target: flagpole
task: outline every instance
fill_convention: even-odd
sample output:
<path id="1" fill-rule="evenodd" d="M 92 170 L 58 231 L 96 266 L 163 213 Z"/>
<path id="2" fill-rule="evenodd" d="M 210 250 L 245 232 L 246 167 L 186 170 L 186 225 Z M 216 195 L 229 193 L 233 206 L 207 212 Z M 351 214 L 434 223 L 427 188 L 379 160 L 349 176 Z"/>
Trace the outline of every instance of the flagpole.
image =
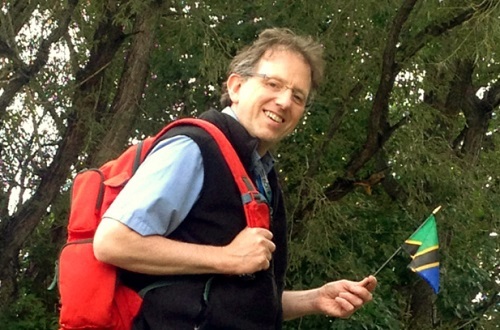
<path id="1" fill-rule="evenodd" d="M 396 251 L 371 275 L 375 276 L 395 257 L 401 250 L 402 249 L 402 245 L 400 245 Z M 441 206 L 439 206 L 432 211 L 432 215 L 434 215 L 441 210 Z M 413 233 L 417 232 L 418 230 L 422 228 L 422 226 L 428 221 L 424 221 Z"/>
<path id="2" fill-rule="evenodd" d="M 441 205 L 437 207 L 433 210 L 432 214 L 434 215 L 438 213 L 436 212 L 439 212 L 442 207 Z"/>
<path id="3" fill-rule="evenodd" d="M 399 247 L 384 263 L 380 266 L 378 270 L 374 271 L 376 272 L 371 275 L 375 276 L 396 256 L 396 254 L 401 251 L 402 247 L 400 245 Z"/>

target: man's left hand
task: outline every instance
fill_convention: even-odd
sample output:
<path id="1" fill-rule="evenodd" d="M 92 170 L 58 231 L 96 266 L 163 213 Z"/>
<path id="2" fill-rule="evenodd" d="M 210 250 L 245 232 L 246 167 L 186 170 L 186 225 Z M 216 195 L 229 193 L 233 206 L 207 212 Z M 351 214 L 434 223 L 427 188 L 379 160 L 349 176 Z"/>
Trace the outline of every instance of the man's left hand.
<path id="1" fill-rule="evenodd" d="M 316 308 L 321 311 L 326 315 L 341 318 L 347 318 L 366 303 L 372 300 L 372 293 L 378 283 L 375 277 L 371 275 L 358 282 L 346 280 L 341 280 L 328 283 L 319 288 L 316 304 Z"/>

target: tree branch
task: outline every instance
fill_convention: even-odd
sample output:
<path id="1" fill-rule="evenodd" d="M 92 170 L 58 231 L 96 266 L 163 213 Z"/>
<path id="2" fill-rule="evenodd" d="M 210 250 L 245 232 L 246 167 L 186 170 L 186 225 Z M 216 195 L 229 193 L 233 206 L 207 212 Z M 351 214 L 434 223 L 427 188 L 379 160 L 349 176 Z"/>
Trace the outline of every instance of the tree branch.
<path id="1" fill-rule="evenodd" d="M 432 40 L 461 25 L 470 20 L 478 14 L 483 13 L 491 9 L 494 5 L 494 0 L 486 0 L 477 6 L 472 5 L 468 8 L 463 10 L 453 17 L 437 22 L 437 21 L 430 24 L 420 31 L 414 37 L 402 46 L 399 52 L 399 62 L 402 63 L 411 58 L 421 49 Z"/>
<path id="2" fill-rule="evenodd" d="M 324 136 L 320 145 L 317 149 L 316 154 L 323 154 L 328 146 L 332 141 L 334 135 L 338 130 L 342 123 L 344 117 L 353 99 L 355 99 L 361 92 L 363 88 L 363 84 L 358 81 L 350 90 L 347 96 L 343 97 L 341 101 L 341 106 L 334 114 L 331 119 L 327 130 Z M 312 177 L 317 173 L 319 165 L 319 157 L 315 157 L 311 163 L 310 167 L 308 168 L 306 176 Z"/>
<path id="3" fill-rule="evenodd" d="M 37 1 L 25 0 L 15 0 L 10 3 L 9 9 L 6 14 L 0 14 L 1 19 L 0 22 L 1 22 L 0 26 L 5 30 L 9 29 L 8 35 L 12 37 L 10 41 L 14 41 L 14 37 L 28 21 L 32 15 L 33 12 L 39 5 Z"/>
<path id="4" fill-rule="evenodd" d="M 0 56 L 5 57 L 16 63 L 20 60 L 16 52 L 12 50 L 12 49 L 5 40 L 3 40 L 0 36 Z"/>
<path id="5" fill-rule="evenodd" d="M 382 139 L 385 131 L 390 128 L 387 121 L 388 115 L 388 108 L 390 96 L 394 87 L 394 82 L 396 77 L 400 70 L 400 68 L 396 60 L 397 47 L 402 29 L 414 7 L 417 0 L 406 0 L 398 10 L 389 33 L 383 55 L 382 68 L 379 87 L 375 96 L 370 117 L 367 136 L 363 149 L 352 157 L 346 168 L 346 178 L 352 178 L 360 170 L 383 145 L 387 140 Z"/>
<path id="6" fill-rule="evenodd" d="M 498 79 L 489 89 L 486 93 L 484 100 L 491 108 L 492 110 L 500 106 L 500 79 Z"/>
<path id="7" fill-rule="evenodd" d="M 6 113 L 6 109 L 20 89 L 30 81 L 32 77 L 40 71 L 47 62 L 50 48 L 52 44 L 58 41 L 63 36 L 67 29 L 73 13 L 79 0 L 68 0 L 68 7 L 63 12 L 60 18 L 57 28 L 52 31 L 48 38 L 43 40 L 38 51 L 36 58 L 30 66 L 24 66 L 18 69 L 14 76 L 4 89 L 3 93 L 0 97 L 0 122 L 3 122 L 3 118 Z"/>
<path id="8" fill-rule="evenodd" d="M 343 177 L 337 177 L 324 191 L 324 195 L 331 201 L 339 200 L 356 188 L 356 182 L 362 182 L 370 179 L 371 175 L 364 179 L 356 179 L 355 177 L 359 170 L 380 150 L 396 128 L 400 127 L 404 123 L 402 121 L 391 128 L 387 120 L 389 99 L 393 89 L 395 78 L 399 72 L 400 68 L 396 61 L 397 46 L 402 29 L 415 5 L 418 0 L 405 0 L 397 12 L 390 30 L 388 36 L 383 56 L 382 69 L 379 87 L 376 94 L 372 108 L 366 140 L 362 150 L 353 155 L 347 166 Z M 305 218 L 311 218 L 305 215 L 314 209 L 314 200 L 306 201 L 296 214 L 296 220 L 301 221 L 301 225 L 291 235 L 295 235 L 299 234 Z M 383 176 L 375 175 L 381 179 L 375 182 L 379 183 Z"/>
<path id="9" fill-rule="evenodd" d="M 103 21 L 99 24 L 93 40 L 95 46 L 92 50 L 85 68 L 77 74 L 77 81 L 86 81 L 78 84 L 73 97 L 72 108 L 67 110 L 70 114 L 67 119 L 67 127 L 53 160 L 45 173 L 41 176 L 39 185 L 33 195 L 26 201 L 22 205 L 14 215 L 0 222 L 0 271 L 0 279 L 2 283 L 9 280 L 8 273 L 11 268 L 11 263 L 17 259 L 20 250 L 27 239 L 47 212 L 47 208 L 59 194 L 60 190 L 67 178 L 71 167 L 77 163 L 78 157 L 81 153 L 90 132 L 91 118 L 95 116 L 96 106 L 103 103 L 103 96 L 99 92 L 105 71 L 101 71 L 90 79 L 86 79 L 86 72 L 96 72 L 102 63 L 109 63 L 123 43 L 123 27 L 114 25 L 111 12 L 103 16 Z M 12 298 L 11 293 L 0 289 L 0 301 L 5 302 Z M 2 307 L 4 303 L 0 303 L 0 315 Z"/>
<path id="10" fill-rule="evenodd" d="M 149 70 L 149 60 L 154 42 L 154 30 L 161 11 L 154 6 L 148 11 L 142 13 L 136 17 L 135 28 L 138 32 L 131 41 L 126 60 L 125 60 L 119 85 L 110 112 L 114 115 L 106 130 L 106 136 L 102 138 L 102 143 L 96 146 L 96 152 L 91 153 L 95 155 L 89 163 L 94 167 L 117 155 L 123 148 L 127 141 L 139 111 Z"/>

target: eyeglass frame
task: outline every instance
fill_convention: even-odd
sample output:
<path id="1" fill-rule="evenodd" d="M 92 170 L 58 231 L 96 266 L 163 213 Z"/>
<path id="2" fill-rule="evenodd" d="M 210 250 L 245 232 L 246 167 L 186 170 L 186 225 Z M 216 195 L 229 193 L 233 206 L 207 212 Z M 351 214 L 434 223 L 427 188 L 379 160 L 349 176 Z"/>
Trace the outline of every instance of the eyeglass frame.
<path id="1" fill-rule="evenodd" d="M 269 89 L 273 89 L 273 92 L 278 93 L 282 93 L 289 88 L 292 92 L 292 98 L 293 102 L 297 105 L 305 108 L 310 106 L 312 102 L 312 98 L 311 95 L 303 95 L 304 101 L 302 102 L 297 102 L 295 96 L 304 94 L 301 91 L 295 88 L 287 86 L 284 80 L 278 77 L 273 77 L 268 75 L 264 73 L 253 73 L 249 74 L 244 74 L 243 77 L 249 77 L 254 78 L 254 77 L 263 79 L 265 83 L 265 87 Z M 267 84 L 267 82 L 272 79 L 279 83 L 280 87 L 276 86 L 276 88 Z M 275 90 L 277 88 L 280 90 Z"/>

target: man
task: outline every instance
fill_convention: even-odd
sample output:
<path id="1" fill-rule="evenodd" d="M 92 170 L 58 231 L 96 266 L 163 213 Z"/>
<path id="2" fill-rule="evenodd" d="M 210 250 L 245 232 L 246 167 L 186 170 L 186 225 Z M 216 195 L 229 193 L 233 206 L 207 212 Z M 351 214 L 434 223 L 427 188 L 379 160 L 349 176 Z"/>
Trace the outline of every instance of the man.
<path id="1" fill-rule="evenodd" d="M 219 127 L 233 144 L 242 162 L 269 203 L 272 214 L 270 230 L 247 227 L 239 193 L 217 147 L 207 133 L 195 127 L 174 128 L 148 157 L 105 214 L 93 241 L 96 258 L 124 269 L 122 280 L 136 290 L 147 289 L 141 310 L 133 326 L 137 329 L 280 329 L 282 321 L 312 314 L 321 314 L 345 318 L 372 299 L 371 293 L 377 284 L 372 275 L 358 282 L 344 280 L 328 283 L 318 288 L 302 291 L 284 291 L 286 265 L 286 221 L 283 200 L 269 150 L 295 129 L 302 117 L 311 94 L 321 80 L 323 63 L 321 46 L 309 38 L 297 36 L 287 29 L 270 29 L 262 32 L 253 44 L 235 57 L 231 64 L 222 99 L 223 106 L 227 106 L 222 113 L 212 110 L 200 116 Z"/>

